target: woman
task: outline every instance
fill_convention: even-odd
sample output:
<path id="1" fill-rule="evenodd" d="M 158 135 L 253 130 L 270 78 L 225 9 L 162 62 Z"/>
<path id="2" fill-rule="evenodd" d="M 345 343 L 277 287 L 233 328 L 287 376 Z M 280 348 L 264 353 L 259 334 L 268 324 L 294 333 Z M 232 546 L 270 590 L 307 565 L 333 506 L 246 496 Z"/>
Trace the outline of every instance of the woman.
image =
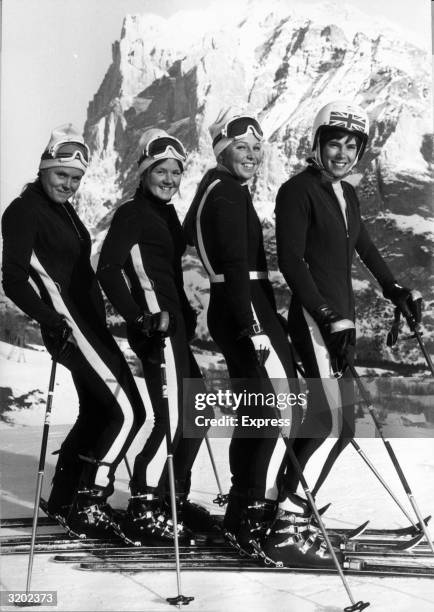
<path id="1" fill-rule="evenodd" d="M 182 258 L 186 245 L 176 211 L 170 201 L 179 188 L 187 153 L 181 142 L 160 129 L 149 129 L 142 136 L 142 152 L 138 162 L 140 183 L 133 199 L 124 204 L 116 211 L 101 251 L 98 269 L 98 277 L 107 296 L 126 322 L 129 343 L 142 362 L 144 375 L 152 405 L 155 422 L 150 436 L 135 461 L 135 476 L 131 483 L 131 497 L 123 529 L 132 537 L 168 540 L 173 539 L 173 530 L 166 490 L 166 430 L 170 426 L 174 452 L 174 464 L 178 511 L 183 522 L 193 531 L 211 527 L 210 515 L 203 509 L 187 499 L 190 490 L 191 470 L 202 440 L 198 438 L 182 438 L 183 405 L 189 410 L 194 405 L 193 396 L 184 379 L 201 379 L 201 375 L 188 343 L 194 336 L 197 316 L 189 303 L 183 288 Z M 144 321 L 152 320 L 159 326 L 162 314 L 170 313 L 171 322 L 164 348 L 167 376 L 170 422 L 167 423 L 161 386 L 160 357 L 161 339 L 150 338 L 143 327 Z M 183 535 L 189 536 L 187 529 Z"/>
<path id="2" fill-rule="evenodd" d="M 266 393 L 273 392 L 272 379 L 283 381 L 296 378 L 290 346 L 284 329 L 277 313 L 272 289 L 268 277 L 261 225 L 254 207 L 247 183 L 257 172 L 262 156 L 262 130 L 256 119 L 248 115 L 232 115 L 229 110 L 219 116 L 210 129 L 217 166 L 203 177 L 185 221 L 185 227 L 189 240 L 194 243 L 211 282 L 208 316 L 209 331 L 225 358 L 234 389 Z M 249 554 L 254 554 L 264 543 L 264 532 L 276 513 L 278 500 L 281 508 L 292 507 L 293 501 L 287 497 L 282 474 L 285 464 L 285 444 L 279 433 L 279 428 L 271 424 L 261 435 L 236 428 L 230 446 L 230 464 L 232 483 L 224 525 L 229 540 Z M 276 410 L 263 403 L 255 407 L 244 404 L 238 411 L 238 424 L 244 416 L 276 417 Z M 300 404 L 288 407 L 281 417 L 288 418 L 291 424 L 285 434 L 294 436 L 300 419 Z M 295 391 L 286 382 L 286 392 Z"/>
<path id="3" fill-rule="evenodd" d="M 90 263 L 91 239 L 69 200 L 77 191 L 89 163 L 89 151 L 81 136 L 70 123 L 54 130 L 40 161 L 38 178 L 26 187 L 21 195 L 10 204 L 3 215 L 3 285 L 6 295 L 22 310 L 40 324 L 44 343 L 53 357 L 71 371 L 79 401 L 79 416 L 61 447 L 48 506 L 50 513 L 60 515 L 73 532 L 93 537 L 106 536 L 112 530 L 118 531 L 107 498 L 112 493 L 115 470 L 134 436 L 145 420 L 145 409 L 128 366 L 106 326 L 103 299 Z"/>
<path id="4" fill-rule="evenodd" d="M 340 453 L 354 434 L 354 404 L 351 385 L 345 385 L 334 377 L 350 376 L 345 366 L 353 361 L 355 341 L 355 309 L 351 278 L 351 266 L 355 251 L 383 288 L 383 294 L 402 310 L 405 315 L 420 321 L 420 300 L 413 301 L 411 291 L 398 285 L 388 267 L 372 242 L 361 218 L 359 201 L 352 185 L 343 180 L 362 157 L 368 140 L 369 126 L 367 114 L 358 106 L 337 100 L 322 108 L 315 119 L 312 135 L 312 155 L 308 160 L 308 168 L 281 185 L 276 202 L 276 231 L 279 266 L 292 292 L 288 318 L 290 336 L 302 362 L 305 375 L 310 381 L 310 400 L 307 414 L 293 448 L 305 472 L 307 481 L 316 495 Z M 290 490 L 295 491 L 298 485 L 298 479 L 293 477 Z"/>

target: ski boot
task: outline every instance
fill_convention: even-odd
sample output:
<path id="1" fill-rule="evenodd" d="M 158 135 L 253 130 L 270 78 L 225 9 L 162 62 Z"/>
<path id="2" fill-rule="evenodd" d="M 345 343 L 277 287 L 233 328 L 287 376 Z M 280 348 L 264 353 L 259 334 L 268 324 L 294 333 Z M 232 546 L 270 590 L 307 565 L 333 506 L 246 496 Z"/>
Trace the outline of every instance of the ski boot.
<path id="1" fill-rule="evenodd" d="M 66 519 L 66 523 L 68 527 L 73 533 L 77 534 L 82 538 L 108 538 L 119 537 L 128 544 L 135 544 L 135 542 L 129 540 L 124 535 L 118 523 L 118 517 L 106 500 L 106 495 L 99 489 L 83 489 L 78 491 L 74 502 Z"/>
<path id="2" fill-rule="evenodd" d="M 175 479 L 175 492 L 177 516 L 177 520 L 188 528 L 193 534 L 198 533 L 210 533 L 215 532 L 218 528 L 215 521 L 210 513 L 205 508 L 198 504 L 188 500 L 188 494 L 190 490 L 190 478 L 184 479 Z M 171 498 L 166 488 L 164 499 L 164 510 L 171 516 Z"/>
<path id="3" fill-rule="evenodd" d="M 213 518 L 209 511 L 202 506 L 189 500 L 185 497 L 180 497 L 177 501 L 178 520 L 182 521 L 192 532 L 207 533 L 217 532 L 218 528 L 218 524 Z"/>
<path id="4" fill-rule="evenodd" d="M 80 538 L 80 534 L 73 531 L 69 526 L 67 522 L 67 518 L 73 505 L 58 506 L 53 504 L 49 510 L 47 500 L 41 497 L 39 503 L 39 507 L 46 515 L 57 523 L 61 527 L 65 530 L 69 537 L 76 539 Z"/>
<path id="5" fill-rule="evenodd" d="M 277 502 L 270 500 L 260 500 L 250 502 L 245 509 L 241 521 L 240 527 L 236 536 L 236 541 L 237 547 L 241 555 L 246 555 L 256 559 L 259 555 L 261 550 L 261 545 L 263 538 L 275 516 L 277 506 Z"/>
<path id="6" fill-rule="evenodd" d="M 239 551 L 239 547 L 236 539 L 241 525 L 241 521 L 247 504 L 247 493 L 245 492 L 238 491 L 232 487 L 228 495 L 228 500 L 226 510 L 221 527 L 225 538 L 231 545 Z"/>
<path id="7" fill-rule="evenodd" d="M 307 500 L 294 493 L 288 493 L 287 497 L 299 510 L 294 512 L 292 511 L 288 512 L 288 520 L 293 520 L 293 524 L 294 533 L 298 532 L 302 533 L 307 538 L 316 536 L 323 538 L 321 530 L 314 514 Z M 336 549 L 348 539 L 348 536 L 345 537 L 331 530 L 330 536 Z M 353 531 L 352 537 L 356 537 L 365 529 L 369 521 Z M 318 509 L 319 516 L 323 516 L 331 505 L 330 503 Z"/>
<path id="8" fill-rule="evenodd" d="M 57 520 L 62 519 L 66 522 L 66 520 L 70 513 L 72 508 L 72 504 L 59 505 L 51 503 L 48 501 L 46 506 L 44 510 L 48 516 L 56 517 Z M 43 506 L 40 504 L 41 508 Z"/>
<path id="9" fill-rule="evenodd" d="M 319 528 L 312 522 L 312 516 L 279 509 L 276 517 L 266 534 L 261 547 L 260 555 L 267 566 L 272 564 L 276 567 L 313 568 L 334 568 L 334 562 Z M 342 552 L 335 551 L 339 562 L 343 560 Z"/>
<path id="10" fill-rule="evenodd" d="M 211 533 L 217 530 L 216 522 L 208 511 L 202 506 L 196 503 L 191 502 L 188 498 L 188 493 L 190 489 L 190 480 L 175 480 L 176 501 L 177 517 L 178 521 L 182 523 L 190 530 L 194 533 Z M 166 492 L 165 499 L 165 507 L 170 514 L 171 512 L 171 504 L 170 495 Z"/>
<path id="11" fill-rule="evenodd" d="M 142 493 L 137 492 L 130 497 L 128 507 L 125 515 L 121 523 L 121 527 L 126 536 L 135 541 L 139 541 L 141 545 L 149 545 L 159 546 L 173 544 L 174 538 L 174 533 L 173 522 L 170 514 L 166 508 L 162 505 L 159 497 L 155 494 L 146 492 Z M 187 546 L 194 544 L 194 538 L 192 532 L 180 521 L 178 521 L 178 543 Z"/>
<path id="12" fill-rule="evenodd" d="M 52 454 L 59 455 L 54 475 L 52 481 L 52 488 L 44 510 L 54 517 L 67 518 L 71 510 L 79 480 L 81 469 L 81 463 L 78 458 L 65 457 L 59 450 Z"/>

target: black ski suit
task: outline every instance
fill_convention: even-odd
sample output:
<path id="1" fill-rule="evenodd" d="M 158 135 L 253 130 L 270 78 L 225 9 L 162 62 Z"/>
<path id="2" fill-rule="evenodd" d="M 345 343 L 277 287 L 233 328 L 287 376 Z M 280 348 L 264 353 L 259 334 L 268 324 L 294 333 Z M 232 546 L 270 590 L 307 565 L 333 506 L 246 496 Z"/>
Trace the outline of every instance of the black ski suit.
<path id="1" fill-rule="evenodd" d="M 24 312 L 39 323 L 46 348 L 53 354 L 54 346 L 46 332 L 64 318 L 71 329 L 76 345 L 68 342 L 57 360 L 71 371 L 79 401 L 79 414 L 76 422 L 61 446 L 58 464 L 63 469 L 53 483 L 60 488 L 59 495 L 65 504 L 70 503 L 78 485 L 91 488 L 95 485 L 107 494 L 112 493 L 115 470 L 145 418 L 145 410 L 131 372 L 118 346 L 106 327 L 104 302 L 90 263 L 91 242 L 89 234 L 70 203 L 60 204 L 50 200 L 38 180 L 26 187 L 22 195 L 13 201 L 4 213 L 2 221 L 3 239 L 3 285 L 6 295 Z"/>
<path id="2" fill-rule="evenodd" d="M 292 293 L 288 317 L 289 331 L 293 344 L 301 358 L 306 378 L 323 380 L 312 381 L 308 411 L 299 433 L 299 438 L 293 445 L 302 467 L 306 467 L 307 480 L 315 493 L 324 481 L 338 456 L 354 433 L 354 405 L 350 385 L 340 384 L 334 378 L 325 341 L 311 313 L 325 303 L 343 318 L 355 321 L 355 308 L 351 277 L 352 263 L 355 251 L 381 285 L 394 282 L 393 276 L 373 243 L 361 218 L 359 201 L 353 186 L 347 182 L 341 181 L 346 207 L 346 221 L 331 182 L 323 178 L 319 169 L 309 167 L 283 184 L 279 190 L 276 202 L 276 235 L 279 266 Z M 354 347 L 351 347 L 347 357 L 352 361 Z M 316 427 L 315 437 L 310 437 Z M 294 479 L 293 489 L 298 485 Z"/>
<path id="3" fill-rule="evenodd" d="M 166 365 L 171 433 L 174 451 L 174 468 L 177 485 L 177 493 L 188 493 L 192 466 L 202 442 L 202 438 L 183 438 L 183 410 L 193 410 L 194 404 L 191 387 L 184 384 L 184 379 L 200 379 L 195 384 L 195 391 L 204 391 L 201 374 L 188 343 L 189 338 L 194 335 L 196 316 L 189 303 L 183 288 L 182 259 L 186 244 L 174 206 L 160 200 L 140 187 L 132 200 L 125 203 L 116 211 L 102 248 L 98 268 L 98 279 L 111 302 L 127 323 L 128 340 L 132 348 L 141 360 L 145 379 L 154 414 L 154 426 L 150 436 L 135 461 L 135 472 L 132 484 L 139 491 L 156 491 L 162 493 L 166 487 L 165 470 L 166 455 L 165 435 L 168 426 L 162 397 L 159 348 L 159 339 L 145 337 L 135 329 L 133 322 L 144 311 L 154 313 L 164 310 L 169 311 L 175 320 L 175 334 L 166 339 L 164 351 Z M 205 416 L 212 416 L 206 411 Z"/>
<path id="4" fill-rule="evenodd" d="M 194 243 L 211 283 L 208 316 L 209 331 L 225 358 L 234 391 L 241 391 L 244 385 L 249 391 L 266 393 L 273 392 L 272 379 L 286 380 L 296 378 L 290 345 L 277 313 L 273 292 L 268 277 L 261 224 L 253 205 L 249 189 L 227 171 L 217 168 L 205 174 L 184 223 L 189 243 Z M 253 500 L 275 499 L 284 494 L 280 477 L 284 465 L 285 447 L 276 427 L 269 427 L 266 437 L 259 437 L 253 428 L 247 433 L 235 430 L 230 446 L 230 462 L 233 490 Z M 248 337 L 239 338 L 241 331 L 258 322 L 271 342 L 271 351 L 264 368 L 259 366 L 254 346 Z M 238 412 L 239 422 L 242 415 L 276 417 L 272 407 L 262 404 L 256 408 L 243 404 Z M 299 409 L 293 407 L 286 410 L 282 417 L 291 419 L 291 427 L 285 432 L 292 436 L 299 422 Z"/>

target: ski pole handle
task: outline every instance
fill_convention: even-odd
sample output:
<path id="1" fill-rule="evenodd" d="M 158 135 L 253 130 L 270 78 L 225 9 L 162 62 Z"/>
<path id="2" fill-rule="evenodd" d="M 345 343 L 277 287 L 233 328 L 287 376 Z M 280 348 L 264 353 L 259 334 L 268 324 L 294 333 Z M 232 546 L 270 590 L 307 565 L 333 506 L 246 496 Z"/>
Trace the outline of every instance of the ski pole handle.
<path id="1" fill-rule="evenodd" d="M 387 335 L 386 342 L 387 346 L 391 347 L 395 345 L 398 339 L 400 322 L 401 316 L 401 311 L 397 306 L 394 310 L 394 319 L 390 329 Z"/>
<path id="2" fill-rule="evenodd" d="M 422 307 L 422 295 L 419 291 L 415 290 L 411 290 L 410 294 L 411 296 L 411 304 L 408 308 L 408 314 L 404 310 L 404 315 L 406 319 L 408 325 L 410 329 L 413 333 L 420 332 L 420 327 Z"/>
<path id="3" fill-rule="evenodd" d="M 407 495 L 409 495 L 412 493 L 409 485 L 407 480 L 397 459 L 390 442 L 386 440 L 385 445 L 392 462 L 400 479 L 404 489 Z"/>

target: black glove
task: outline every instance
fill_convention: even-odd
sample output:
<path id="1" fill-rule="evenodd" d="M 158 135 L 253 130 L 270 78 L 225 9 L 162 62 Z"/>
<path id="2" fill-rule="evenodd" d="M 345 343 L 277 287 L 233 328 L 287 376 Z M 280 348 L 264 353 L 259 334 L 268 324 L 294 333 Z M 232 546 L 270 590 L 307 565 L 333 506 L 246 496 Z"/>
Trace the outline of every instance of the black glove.
<path id="1" fill-rule="evenodd" d="M 66 347 L 69 339 L 71 339 L 72 331 L 66 322 L 66 321 L 63 317 L 58 323 L 51 327 L 47 329 L 46 334 L 48 341 L 52 347 L 52 351 L 54 358 L 58 357 Z"/>
<path id="2" fill-rule="evenodd" d="M 242 330 L 237 339 L 250 338 L 260 367 L 264 366 L 270 353 L 271 343 L 269 338 L 261 327 L 259 323 L 254 323 L 254 324 Z"/>
<path id="3" fill-rule="evenodd" d="M 334 361 L 333 369 L 341 371 L 345 367 L 346 361 L 346 357 L 349 346 L 355 344 L 355 326 L 352 320 L 343 318 L 331 309 L 325 304 L 319 307 L 312 313 L 313 317 L 318 324 L 323 335 L 333 363 Z"/>
<path id="4" fill-rule="evenodd" d="M 383 296 L 391 301 L 400 311 L 406 319 L 411 330 L 421 322 L 422 308 L 422 296 L 419 291 L 406 288 L 401 286 L 395 283 L 383 287 Z"/>
<path id="5" fill-rule="evenodd" d="M 176 327 L 175 320 L 172 314 L 167 311 L 159 311 L 161 312 L 154 313 L 144 312 L 135 319 L 133 323 L 134 328 L 148 337 L 158 337 L 162 338 L 175 335 Z"/>

